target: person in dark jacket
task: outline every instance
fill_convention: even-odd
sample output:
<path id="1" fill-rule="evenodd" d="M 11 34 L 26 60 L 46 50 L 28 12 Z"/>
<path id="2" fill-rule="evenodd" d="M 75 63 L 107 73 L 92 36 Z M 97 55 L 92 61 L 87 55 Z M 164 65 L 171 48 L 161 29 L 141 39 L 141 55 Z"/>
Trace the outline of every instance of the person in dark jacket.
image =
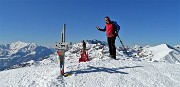
<path id="1" fill-rule="evenodd" d="M 104 29 L 102 29 L 98 26 L 96 26 L 97 29 L 101 31 L 105 31 L 107 36 L 108 46 L 109 44 L 109 49 L 110 57 L 116 59 L 116 52 L 115 41 L 117 34 L 118 36 L 118 31 L 120 30 L 120 26 L 116 23 L 118 22 L 113 21 L 112 22 L 108 16 L 106 16 L 105 19 L 106 24 Z"/>

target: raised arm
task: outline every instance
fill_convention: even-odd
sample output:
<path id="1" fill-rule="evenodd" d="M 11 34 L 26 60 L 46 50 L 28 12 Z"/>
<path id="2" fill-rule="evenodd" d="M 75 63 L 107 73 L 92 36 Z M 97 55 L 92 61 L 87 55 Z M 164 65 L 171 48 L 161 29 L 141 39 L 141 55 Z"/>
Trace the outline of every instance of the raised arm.
<path id="1" fill-rule="evenodd" d="M 96 28 L 101 31 L 106 31 L 106 26 L 104 29 L 100 29 L 100 27 L 98 25 Z"/>

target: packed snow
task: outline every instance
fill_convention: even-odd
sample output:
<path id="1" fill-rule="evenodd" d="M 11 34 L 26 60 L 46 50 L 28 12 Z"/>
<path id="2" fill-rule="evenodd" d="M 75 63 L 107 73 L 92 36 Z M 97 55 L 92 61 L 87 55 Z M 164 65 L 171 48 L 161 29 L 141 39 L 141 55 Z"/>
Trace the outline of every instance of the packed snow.
<path id="1" fill-rule="evenodd" d="M 179 63 L 180 57 L 180 51 L 166 44 L 163 44 L 156 46 L 151 47 L 151 46 L 142 47 L 137 45 L 131 48 L 128 48 L 128 52 L 132 55 L 130 56 L 124 55 L 121 48 L 117 48 L 117 60 L 109 58 L 108 48 L 106 43 L 96 40 L 87 40 L 87 49 L 91 60 L 86 62 L 79 63 L 80 53 L 81 47 L 81 43 L 77 43 L 72 46 L 65 54 L 65 73 L 72 73 L 72 76 L 64 77 L 59 77 L 60 73 L 59 64 L 57 58 L 58 57 L 56 53 L 49 56 L 49 58 L 39 61 L 34 61 L 32 60 L 28 62 L 27 61 L 25 66 L 18 67 L 14 69 L 0 71 L 0 87 L 180 87 L 180 61 Z"/>

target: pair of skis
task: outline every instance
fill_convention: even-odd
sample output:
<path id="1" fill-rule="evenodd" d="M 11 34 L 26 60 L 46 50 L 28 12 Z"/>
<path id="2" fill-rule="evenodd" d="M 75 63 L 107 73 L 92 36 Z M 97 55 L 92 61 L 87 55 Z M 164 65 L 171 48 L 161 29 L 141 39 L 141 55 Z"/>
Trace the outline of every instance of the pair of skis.
<path id="1" fill-rule="evenodd" d="M 64 56 L 65 54 L 65 50 L 58 50 L 57 53 L 59 57 L 59 61 L 60 71 L 60 76 L 62 76 L 67 77 L 73 75 L 69 73 L 65 73 L 64 71 L 64 68 L 65 56 Z"/>
<path id="2" fill-rule="evenodd" d="M 63 77 L 71 76 L 71 74 L 65 73 L 64 70 L 65 54 L 66 49 L 67 50 L 69 43 L 65 42 L 65 36 L 66 24 L 64 24 L 63 27 L 63 29 L 60 36 L 61 36 L 61 40 L 60 43 L 56 43 L 57 51 L 57 53 L 59 57 L 60 73 L 60 76 L 65 76 Z"/>

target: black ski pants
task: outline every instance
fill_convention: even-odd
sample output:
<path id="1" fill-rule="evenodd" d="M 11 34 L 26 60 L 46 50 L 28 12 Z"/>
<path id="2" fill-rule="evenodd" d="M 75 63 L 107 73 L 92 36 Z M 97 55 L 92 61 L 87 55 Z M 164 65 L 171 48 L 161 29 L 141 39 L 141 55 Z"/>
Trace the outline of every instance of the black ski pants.
<path id="1" fill-rule="evenodd" d="M 111 55 L 115 56 L 116 55 L 116 51 L 115 42 L 116 36 L 112 37 L 107 37 L 107 41 L 108 41 L 110 56 Z"/>

